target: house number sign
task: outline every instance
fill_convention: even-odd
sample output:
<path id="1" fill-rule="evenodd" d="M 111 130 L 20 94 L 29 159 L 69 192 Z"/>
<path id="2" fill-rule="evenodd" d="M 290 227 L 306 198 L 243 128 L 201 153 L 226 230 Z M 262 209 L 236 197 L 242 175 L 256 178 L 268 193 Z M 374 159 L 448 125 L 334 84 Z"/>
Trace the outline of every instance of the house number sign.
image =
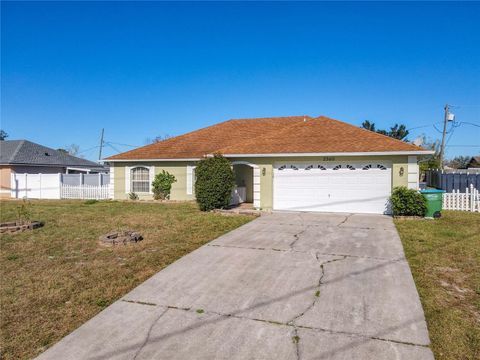
<path id="1" fill-rule="evenodd" d="M 323 157 L 323 161 L 335 161 L 335 157 Z"/>

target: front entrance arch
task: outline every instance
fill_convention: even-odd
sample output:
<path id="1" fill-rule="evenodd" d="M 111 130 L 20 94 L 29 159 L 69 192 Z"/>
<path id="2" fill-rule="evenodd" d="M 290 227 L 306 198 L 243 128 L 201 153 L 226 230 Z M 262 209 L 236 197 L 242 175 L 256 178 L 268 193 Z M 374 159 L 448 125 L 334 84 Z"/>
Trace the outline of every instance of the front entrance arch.
<path id="1" fill-rule="evenodd" d="M 253 207 L 259 210 L 260 206 L 260 169 L 258 165 L 250 163 L 246 161 L 236 161 L 232 162 L 232 167 L 233 167 L 241 165 L 247 166 L 252 168 L 252 173 L 251 177 L 252 183 L 252 189 L 253 195 L 252 193 Z"/>

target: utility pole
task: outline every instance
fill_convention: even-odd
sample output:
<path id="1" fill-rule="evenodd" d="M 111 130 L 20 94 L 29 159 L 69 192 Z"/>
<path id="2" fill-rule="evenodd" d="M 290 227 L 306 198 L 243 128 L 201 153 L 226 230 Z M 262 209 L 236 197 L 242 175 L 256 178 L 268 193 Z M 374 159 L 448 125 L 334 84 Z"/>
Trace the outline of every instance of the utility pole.
<path id="1" fill-rule="evenodd" d="M 99 156 L 98 160 L 100 161 L 102 157 L 102 152 L 104 141 L 103 142 L 104 136 L 104 128 L 102 128 L 101 135 L 99 151 Z"/>
<path id="2" fill-rule="evenodd" d="M 448 121 L 449 111 L 449 106 L 447 103 L 444 108 L 444 122 L 442 138 L 441 144 L 439 157 L 440 163 L 440 168 L 443 169 L 444 150 L 445 146 L 445 141 L 447 125 Z"/>

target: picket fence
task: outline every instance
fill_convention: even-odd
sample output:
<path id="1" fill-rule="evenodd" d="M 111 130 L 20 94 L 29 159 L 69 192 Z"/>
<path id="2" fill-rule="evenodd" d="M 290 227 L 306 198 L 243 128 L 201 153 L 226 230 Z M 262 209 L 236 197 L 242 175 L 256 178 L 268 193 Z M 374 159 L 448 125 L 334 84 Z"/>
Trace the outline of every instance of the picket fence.
<path id="1" fill-rule="evenodd" d="M 109 193 L 109 184 L 99 186 L 89 185 L 73 185 L 61 184 L 61 198 L 66 199 L 94 199 L 98 200 L 110 198 Z"/>
<path id="2" fill-rule="evenodd" d="M 479 190 L 475 189 L 472 184 L 464 193 L 461 193 L 460 190 L 454 190 L 450 193 L 443 193 L 443 210 L 456 210 L 465 211 L 480 212 L 480 197 Z"/>

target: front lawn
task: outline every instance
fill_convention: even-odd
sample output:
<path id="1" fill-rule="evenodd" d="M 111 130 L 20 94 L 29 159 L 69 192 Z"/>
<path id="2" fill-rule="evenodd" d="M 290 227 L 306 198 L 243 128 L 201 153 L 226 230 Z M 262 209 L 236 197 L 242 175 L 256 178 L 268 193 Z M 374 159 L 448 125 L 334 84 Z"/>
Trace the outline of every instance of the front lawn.
<path id="1" fill-rule="evenodd" d="M 100 202 L 88 204 L 82 201 L 31 201 L 32 219 L 46 221 L 43 228 L 12 235 L 2 235 L 0 253 L 1 299 L 1 359 L 22 359 L 34 357 L 92 317 L 104 308 L 155 273 L 181 257 L 211 240 L 251 220 L 248 216 L 224 216 L 212 213 L 201 213 L 194 203 L 165 204 L 130 202 Z M 131 229 L 141 232 L 145 239 L 135 245 L 108 247 L 99 245 L 98 237 L 114 229 Z M 0 202 L 0 218 L 2 222 L 13 220 L 17 217 L 16 210 L 21 203 L 14 201 Z"/>
<path id="2" fill-rule="evenodd" d="M 395 223 L 401 237 L 403 244 L 424 309 L 430 336 L 432 349 L 437 360 L 480 359 L 480 213 L 444 211 L 441 220 L 406 220 L 396 219 Z"/>

